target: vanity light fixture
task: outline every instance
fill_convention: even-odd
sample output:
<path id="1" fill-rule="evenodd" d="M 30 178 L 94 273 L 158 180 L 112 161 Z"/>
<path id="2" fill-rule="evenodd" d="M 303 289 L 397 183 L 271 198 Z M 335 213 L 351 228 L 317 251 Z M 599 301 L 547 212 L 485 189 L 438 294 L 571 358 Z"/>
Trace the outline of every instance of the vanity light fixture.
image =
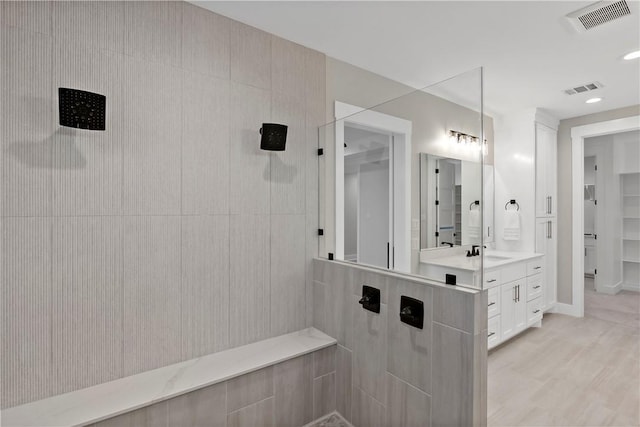
<path id="1" fill-rule="evenodd" d="M 595 103 L 602 101 L 602 98 L 597 97 L 595 98 L 591 98 L 586 101 L 586 103 L 590 104 Z"/>
<path id="2" fill-rule="evenodd" d="M 630 60 L 640 58 L 640 50 L 636 50 L 638 51 L 631 52 L 627 54 L 622 58 L 625 60 Z"/>
<path id="3" fill-rule="evenodd" d="M 449 130 L 449 139 L 451 143 L 464 144 L 462 145 L 473 144 L 478 144 L 477 148 L 479 151 L 483 151 L 483 146 L 486 150 L 487 141 L 484 139 L 484 144 L 480 145 L 480 138 L 461 132 L 453 130 Z"/>

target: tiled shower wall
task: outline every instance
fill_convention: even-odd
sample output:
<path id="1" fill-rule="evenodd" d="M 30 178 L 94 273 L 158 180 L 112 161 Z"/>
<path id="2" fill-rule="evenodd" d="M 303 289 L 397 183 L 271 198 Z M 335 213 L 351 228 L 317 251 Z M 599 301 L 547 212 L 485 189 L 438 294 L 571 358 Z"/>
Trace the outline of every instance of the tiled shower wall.
<path id="1" fill-rule="evenodd" d="M 338 340 L 336 356 L 336 393 L 337 411 L 356 427 L 457 426 L 486 427 L 487 414 L 487 293 L 434 284 L 333 261 L 314 260 L 313 325 Z M 424 305 L 424 328 L 419 329 L 400 322 L 400 300 L 403 295 L 422 301 Z M 364 310 L 359 302 L 364 284 L 380 289 L 381 307 L 379 314 Z"/>
<path id="2" fill-rule="evenodd" d="M 317 184 L 316 129 L 323 122 L 325 99 L 325 55 L 186 3 L 176 2 L 1 2 L 1 15 L 2 296 L 2 409 L 310 326 L 311 259 L 317 254 Z M 69 87 L 107 95 L 107 129 L 103 133 L 58 127 L 57 87 Z M 259 128 L 264 121 L 288 124 L 287 151 L 275 153 L 259 151 Z"/>

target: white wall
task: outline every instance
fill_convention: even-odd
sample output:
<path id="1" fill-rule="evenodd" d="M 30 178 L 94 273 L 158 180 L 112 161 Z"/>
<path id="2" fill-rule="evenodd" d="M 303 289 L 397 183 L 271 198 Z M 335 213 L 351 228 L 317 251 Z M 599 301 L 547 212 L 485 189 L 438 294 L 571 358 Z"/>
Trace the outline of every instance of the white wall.
<path id="1" fill-rule="evenodd" d="M 640 131 L 633 131 L 613 135 L 614 153 L 614 169 L 615 173 L 635 173 L 640 172 Z"/>

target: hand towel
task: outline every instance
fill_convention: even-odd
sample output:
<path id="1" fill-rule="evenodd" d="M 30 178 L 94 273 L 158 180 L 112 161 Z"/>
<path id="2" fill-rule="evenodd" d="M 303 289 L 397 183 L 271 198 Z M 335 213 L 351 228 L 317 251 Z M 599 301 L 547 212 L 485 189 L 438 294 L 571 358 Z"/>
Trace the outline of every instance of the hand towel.
<path id="1" fill-rule="evenodd" d="M 481 217 L 479 209 L 473 209 L 469 211 L 468 224 L 467 230 L 468 238 L 473 239 L 480 239 L 481 235 Z"/>
<path id="2" fill-rule="evenodd" d="M 504 221 L 503 240 L 520 240 L 520 216 L 519 211 L 515 210 L 504 210 Z"/>

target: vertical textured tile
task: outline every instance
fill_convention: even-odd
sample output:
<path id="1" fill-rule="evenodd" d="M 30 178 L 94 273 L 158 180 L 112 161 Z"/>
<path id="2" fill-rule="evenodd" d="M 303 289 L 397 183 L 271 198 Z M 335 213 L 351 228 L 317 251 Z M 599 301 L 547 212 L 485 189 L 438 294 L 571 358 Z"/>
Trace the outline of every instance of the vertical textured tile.
<path id="1" fill-rule="evenodd" d="M 229 214 L 229 120 L 230 90 L 228 81 L 209 77 L 194 73 L 183 72 L 182 113 L 182 214 Z"/>
<path id="2" fill-rule="evenodd" d="M 474 293 L 437 287 L 433 289 L 433 320 L 441 323 L 470 333 L 474 332 L 475 311 L 476 298 Z"/>
<path id="3" fill-rule="evenodd" d="M 53 177 L 53 210 L 55 215 L 117 215 L 122 211 L 123 119 L 122 78 L 122 55 L 106 51 L 101 51 L 75 44 L 57 43 L 53 60 L 53 72 L 54 80 L 52 98 L 57 99 L 57 87 L 76 88 L 98 93 L 106 96 L 106 131 L 92 132 L 59 126 L 51 138 L 53 153 L 52 173 Z"/>
<path id="4" fill-rule="evenodd" d="M 168 427 L 178 426 L 183 427 L 200 427 L 204 426 L 215 427 L 226 427 L 226 383 L 222 383 L 211 386 L 173 398 L 165 402 L 166 406 L 167 424 Z"/>
<path id="5" fill-rule="evenodd" d="M 59 394 L 123 377 L 122 356 L 122 314 L 123 271 L 122 242 L 122 222 L 121 217 L 73 217 L 55 218 L 52 243 L 53 253 L 53 293 L 54 297 L 52 330 L 53 334 L 53 364 L 56 368 L 55 388 L 54 393 Z"/>
<path id="6" fill-rule="evenodd" d="M 326 333 L 327 333 L 327 296 L 326 298 L 327 290 L 327 285 L 316 281 L 313 282 L 313 311 L 312 315 L 313 319 L 312 326 Z"/>
<path id="7" fill-rule="evenodd" d="M 386 379 L 385 374 L 387 367 L 387 305 L 382 303 L 378 314 L 359 308 L 354 311 L 354 342 L 353 384 L 380 402 L 386 402 Z M 360 297 L 353 297 L 356 303 Z"/>
<path id="8" fill-rule="evenodd" d="M 57 126 L 53 117 L 54 101 L 51 96 L 52 84 L 51 74 L 52 48 L 51 39 L 41 34 L 28 32 L 16 28 L 2 27 L 3 42 L 0 47 L 3 67 L 1 86 L 2 102 L 8 108 L 2 108 L 1 118 L 3 122 L 1 148 L 3 152 L 2 161 L 2 213 L 6 216 L 47 216 L 51 214 L 51 197 L 52 143 L 51 138 Z M 13 10 L 13 6 L 5 6 L 6 2 L 1 5 Z M 21 10 L 22 6 L 14 6 Z"/>
<path id="9" fill-rule="evenodd" d="M 189 359 L 223 350 L 229 347 L 229 215 L 221 216 L 204 216 L 182 217 L 182 249 L 181 253 L 182 264 L 181 319 L 182 359 Z"/>
<path id="10" fill-rule="evenodd" d="M 305 219 L 303 215 L 271 215 L 270 259 L 271 283 L 270 293 L 271 297 L 271 335 L 275 336 L 303 329 L 305 324 L 305 272 L 304 268 L 305 258 L 304 246 L 305 242 Z"/>
<path id="11" fill-rule="evenodd" d="M 314 365 L 314 378 L 322 376 L 332 372 L 336 370 L 336 356 L 337 346 L 333 345 L 333 346 L 317 351 L 313 353 Z"/>
<path id="12" fill-rule="evenodd" d="M 124 170 L 123 209 L 126 214 L 180 214 L 180 137 L 181 127 L 179 118 L 181 114 L 180 96 L 182 75 L 180 70 L 130 58 L 126 58 L 125 65 L 123 90 L 126 95 L 124 102 Z"/>
<path id="13" fill-rule="evenodd" d="M 51 35 L 51 4 L 54 2 L 46 1 L 4 1 L 0 3 L 2 10 L 3 19 L 2 24 L 9 26 L 21 28 L 30 31 L 47 35 Z"/>
<path id="14" fill-rule="evenodd" d="M 386 420 L 385 413 L 386 415 L 385 407 L 379 402 L 357 387 L 353 387 L 352 416 L 351 423 L 356 427 L 385 427 Z"/>
<path id="15" fill-rule="evenodd" d="M 272 397 L 229 414 L 227 417 L 227 427 L 272 427 L 276 426 L 274 419 L 274 398 Z"/>
<path id="16" fill-rule="evenodd" d="M 272 95 L 272 122 L 286 124 L 288 128 L 287 133 L 286 150 L 281 152 L 271 152 L 270 176 L 271 214 L 300 214 L 305 212 L 306 168 L 306 151 L 305 114 L 304 110 L 305 106 L 304 97 L 296 96 L 274 91 Z"/>
<path id="17" fill-rule="evenodd" d="M 53 385 L 53 373 L 51 363 L 51 304 L 52 300 L 51 277 L 51 234 L 52 220 L 47 218 L 2 218 L 2 356 L 2 408 L 13 406 L 49 396 Z"/>
<path id="18" fill-rule="evenodd" d="M 275 422 L 277 426 L 303 426 L 315 419 L 313 410 L 314 406 L 313 363 L 313 354 L 298 357 L 274 366 L 275 398 Z"/>
<path id="19" fill-rule="evenodd" d="M 152 61 L 174 66 L 181 66 L 182 24 L 182 6 L 181 2 L 168 1 L 164 2 L 142 1 L 140 2 L 125 2 L 125 34 L 124 38 L 125 54 L 133 57 L 146 59 Z"/>
<path id="20" fill-rule="evenodd" d="M 103 2 L 95 1 L 86 2 L 68 1 L 53 1 L 51 5 L 51 15 L 53 35 L 56 39 L 64 44 L 72 43 L 122 53 L 124 49 L 124 2 L 116 1 Z"/>
<path id="21" fill-rule="evenodd" d="M 239 84 L 231 84 L 231 131 L 230 154 L 230 213 L 235 214 L 270 214 L 270 152 L 260 150 L 260 139 L 259 130 L 263 122 L 270 122 L 270 92 Z"/>
<path id="22" fill-rule="evenodd" d="M 269 255 L 270 221 L 268 216 L 249 215 L 230 215 L 230 310 L 234 313 L 229 330 L 230 347 L 233 347 L 254 342 L 269 336 L 271 299 L 269 279 L 270 275 Z"/>
<path id="23" fill-rule="evenodd" d="M 411 426 L 420 427 L 429 427 L 431 424 L 431 413 L 430 396 L 416 388 L 402 381 L 391 374 L 387 374 L 388 399 L 386 408 L 387 414 L 387 419 L 386 426 L 391 427 L 407 427 Z"/>
<path id="24" fill-rule="evenodd" d="M 274 367 L 269 367 L 232 379 L 227 382 L 227 413 L 233 412 L 239 409 L 256 403 L 273 396 L 274 392 Z"/>
<path id="25" fill-rule="evenodd" d="M 314 414 L 313 418 L 317 419 L 336 410 L 336 386 L 335 382 L 336 376 L 335 372 L 331 373 L 314 379 L 313 387 L 314 397 L 313 414 Z"/>
<path id="26" fill-rule="evenodd" d="M 352 352 L 338 344 L 336 354 L 336 408 L 339 413 L 344 416 L 347 421 L 352 421 Z"/>
<path id="27" fill-rule="evenodd" d="M 486 338 L 488 334 L 487 329 L 483 329 L 479 334 L 474 335 L 473 342 L 473 410 L 473 416 L 474 424 L 480 427 L 486 427 L 487 423 L 488 401 L 488 341 Z M 485 313 L 488 311 L 483 309 Z"/>
<path id="28" fill-rule="evenodd" d="M 249 85 L 260 88 L 267 89 L 271 89 L 271 35 L 262 31 L 236 21 L 232 21 L 231 26 L 230 51 L 230 76 L 232 81 Z"/>
<path id="29" fill-rule="evenodd" d="M 305 99 L 306 85 L 306 76 L 305 69 L 307 48 L 287 40 L 272 35 L 271 60 L 271 89 L 277 93 L 283 93 L 291 95 L 297 98 Z"/>
<path id="30" fill-rule="evenodd" d="M 232 21 L 225 17 L 188 3 L 182 2 L 182 65 L 183 69 L 221 78 L 229 79 L 230 73 L 230 34 Z"/>
<path id="31" fill-rule="evenodd" d="M 473 425 L 473 391 L 473 336 L 453 328 L 434 322 L 433 331 L 432 406 L 432 425 L 436 426 L 443 425 Z"/>
<path id="32" fill-rule="evenodd" d="M 432 289 L 426 285 L 393 278 L 389 287 L 389 305 L 392 315 L 388 316 L 388 366 L 387 370 L 398 378 L 418 388 L 427 393 L 431 393 L 431 366 L 432 352 L 431 333 L 432 327 L 431 323 L 432 313 Z M 424 323 L 422 330 L 401 322 L 399 315 L 401 308 L 401 296 L 407 296 L 423 302 L 424 316 Z"/>
<path id="33" fill-rule="evenodd" d="M 180 217 L 125 217 L 124 229 L 124 374 L 129 375 L 173 363 L 180 360 Z"/>
<path id="34" fill-rule="evenodd" d="M 356 270 L 350 267 L 344 267 L 334 263 L 327 266 L 331 273 L 330 285 L 327 285 L 327 334 L 337 339 L 338 343 L 352 350 L 354 349 L 353 314 L 354 310 L 360 310 L 361 306 L 353 298 L 353 281 Z"/>

